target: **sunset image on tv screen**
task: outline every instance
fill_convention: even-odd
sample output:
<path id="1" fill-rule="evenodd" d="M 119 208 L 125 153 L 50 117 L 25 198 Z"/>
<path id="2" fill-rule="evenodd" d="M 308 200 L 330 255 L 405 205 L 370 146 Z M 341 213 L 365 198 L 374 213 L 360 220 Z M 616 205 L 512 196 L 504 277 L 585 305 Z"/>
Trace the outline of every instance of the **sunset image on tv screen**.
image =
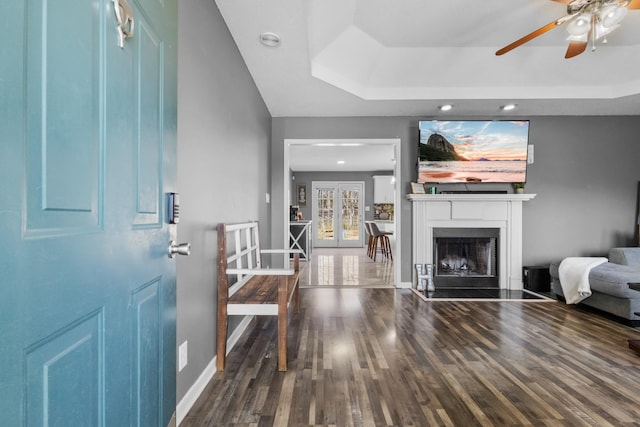
<path id="1" fill-rule="evenodd" d="M 434 121 L 419 121 L 420 142 L 419 148 L 418 183 L 456 183 L 501 182 L 505 183 L 526 182 L 527 151 L 529 128 L 529 121 Z"/>

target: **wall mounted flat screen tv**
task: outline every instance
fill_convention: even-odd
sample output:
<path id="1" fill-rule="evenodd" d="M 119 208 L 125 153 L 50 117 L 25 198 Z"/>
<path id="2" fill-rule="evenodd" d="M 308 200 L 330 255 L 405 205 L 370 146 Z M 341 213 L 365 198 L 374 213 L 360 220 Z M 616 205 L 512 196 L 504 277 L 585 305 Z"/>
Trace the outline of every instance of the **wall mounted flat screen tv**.
<path id="1" fill-rule="evenodd" d="M 526 178 L 529 126 L 529 121 L 512 121 L 500 120 L 486 121 L 474 120 L 456 121 L 431 120 L 419 122 L 419 132 L 418 183 L 502 183 L 525 182 Z"/>

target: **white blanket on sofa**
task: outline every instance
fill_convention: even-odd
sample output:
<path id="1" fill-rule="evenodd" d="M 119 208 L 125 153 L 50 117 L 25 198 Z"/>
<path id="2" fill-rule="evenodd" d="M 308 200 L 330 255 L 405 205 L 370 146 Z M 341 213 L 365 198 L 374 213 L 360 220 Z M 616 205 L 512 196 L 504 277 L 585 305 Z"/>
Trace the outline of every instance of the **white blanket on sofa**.
<path id="1" fill-rule="evenodd" d="M 603 257 L 570 257 L 563 259 L 559 267 L 559 276 L 560 282 L 567 304 L 576 304 L 592 295 L 588 278 L 590 270 L 598 265 L 608 261 L 608 259 Z"/>

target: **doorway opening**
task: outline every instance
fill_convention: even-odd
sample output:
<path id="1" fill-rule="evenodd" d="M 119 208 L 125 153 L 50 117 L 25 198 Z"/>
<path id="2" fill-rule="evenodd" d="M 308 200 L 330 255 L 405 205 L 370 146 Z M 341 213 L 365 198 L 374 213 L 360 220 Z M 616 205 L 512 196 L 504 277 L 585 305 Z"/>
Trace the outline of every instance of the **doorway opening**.
<path id="1" fill-rule="evenodd" d="M 319 147 L 332 147 L 339 152 L 349 154 L 359 149 L 359 153 L 353 158 L 371 159 L 373 151 L 379 150 L 385 147 L 389 147 L 393 162 L 391 166 L 384 169 L 370 165 L 366 171 L 373 174 L 382 170 L 392 172 L 394 191 L 394 203 L 397 208 L 398 215 L 395 216 L 395 230 L 394 266 L 402 265 L 402 247 L 401 243 L 402 225 L 399 213 L 402 199 L 400 172 L 400 167 L 396 160 L 401 158 L 401 142 L 399 138 L 386 138 L 382 139 L 284 139 L 284 155 L 283 170 L 284 192 L 282 214 L 284 241 L 288 241 L 289 223 L 289 208 L 292 198 L 291 193 L 293 185 L 292 177 L 297 171 L 292 169 L 290 161 L 291 157 L 291 149 L 296 150 L 302 147 L 307 147 L 311 149 Z M 410 284 L 401 284 L 401 268 L 394 268 L 393 275 L 395 286 L 400 287 L 405 285 L 409 288 Z M 326 164 L 324 168 L 316 172 L 335 172 L 335 164 Z M 366 169 L 351 169 L 348 160 L 342 170 L 347 171 L 362 171 Z M 373 200 L 364 200 L 365 206 L 373 206 Z M 363 250 L 366 251 L 365 245 L 363 241 Z M 362 231 L 358 234 L 363 235 Z"/>

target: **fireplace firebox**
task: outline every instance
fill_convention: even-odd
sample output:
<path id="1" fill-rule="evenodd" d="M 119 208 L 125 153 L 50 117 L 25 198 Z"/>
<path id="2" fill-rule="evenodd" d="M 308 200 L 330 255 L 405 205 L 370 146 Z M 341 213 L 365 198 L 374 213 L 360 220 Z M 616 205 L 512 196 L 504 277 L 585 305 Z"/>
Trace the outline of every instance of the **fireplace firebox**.
<path id="1" fill-rule="evenodd" d="M 433 228 L 433 278 L 436 289 L 441 288 L 499 288 L 499 249 L 498 245 L 500 234 L 500 228 Z"/>

